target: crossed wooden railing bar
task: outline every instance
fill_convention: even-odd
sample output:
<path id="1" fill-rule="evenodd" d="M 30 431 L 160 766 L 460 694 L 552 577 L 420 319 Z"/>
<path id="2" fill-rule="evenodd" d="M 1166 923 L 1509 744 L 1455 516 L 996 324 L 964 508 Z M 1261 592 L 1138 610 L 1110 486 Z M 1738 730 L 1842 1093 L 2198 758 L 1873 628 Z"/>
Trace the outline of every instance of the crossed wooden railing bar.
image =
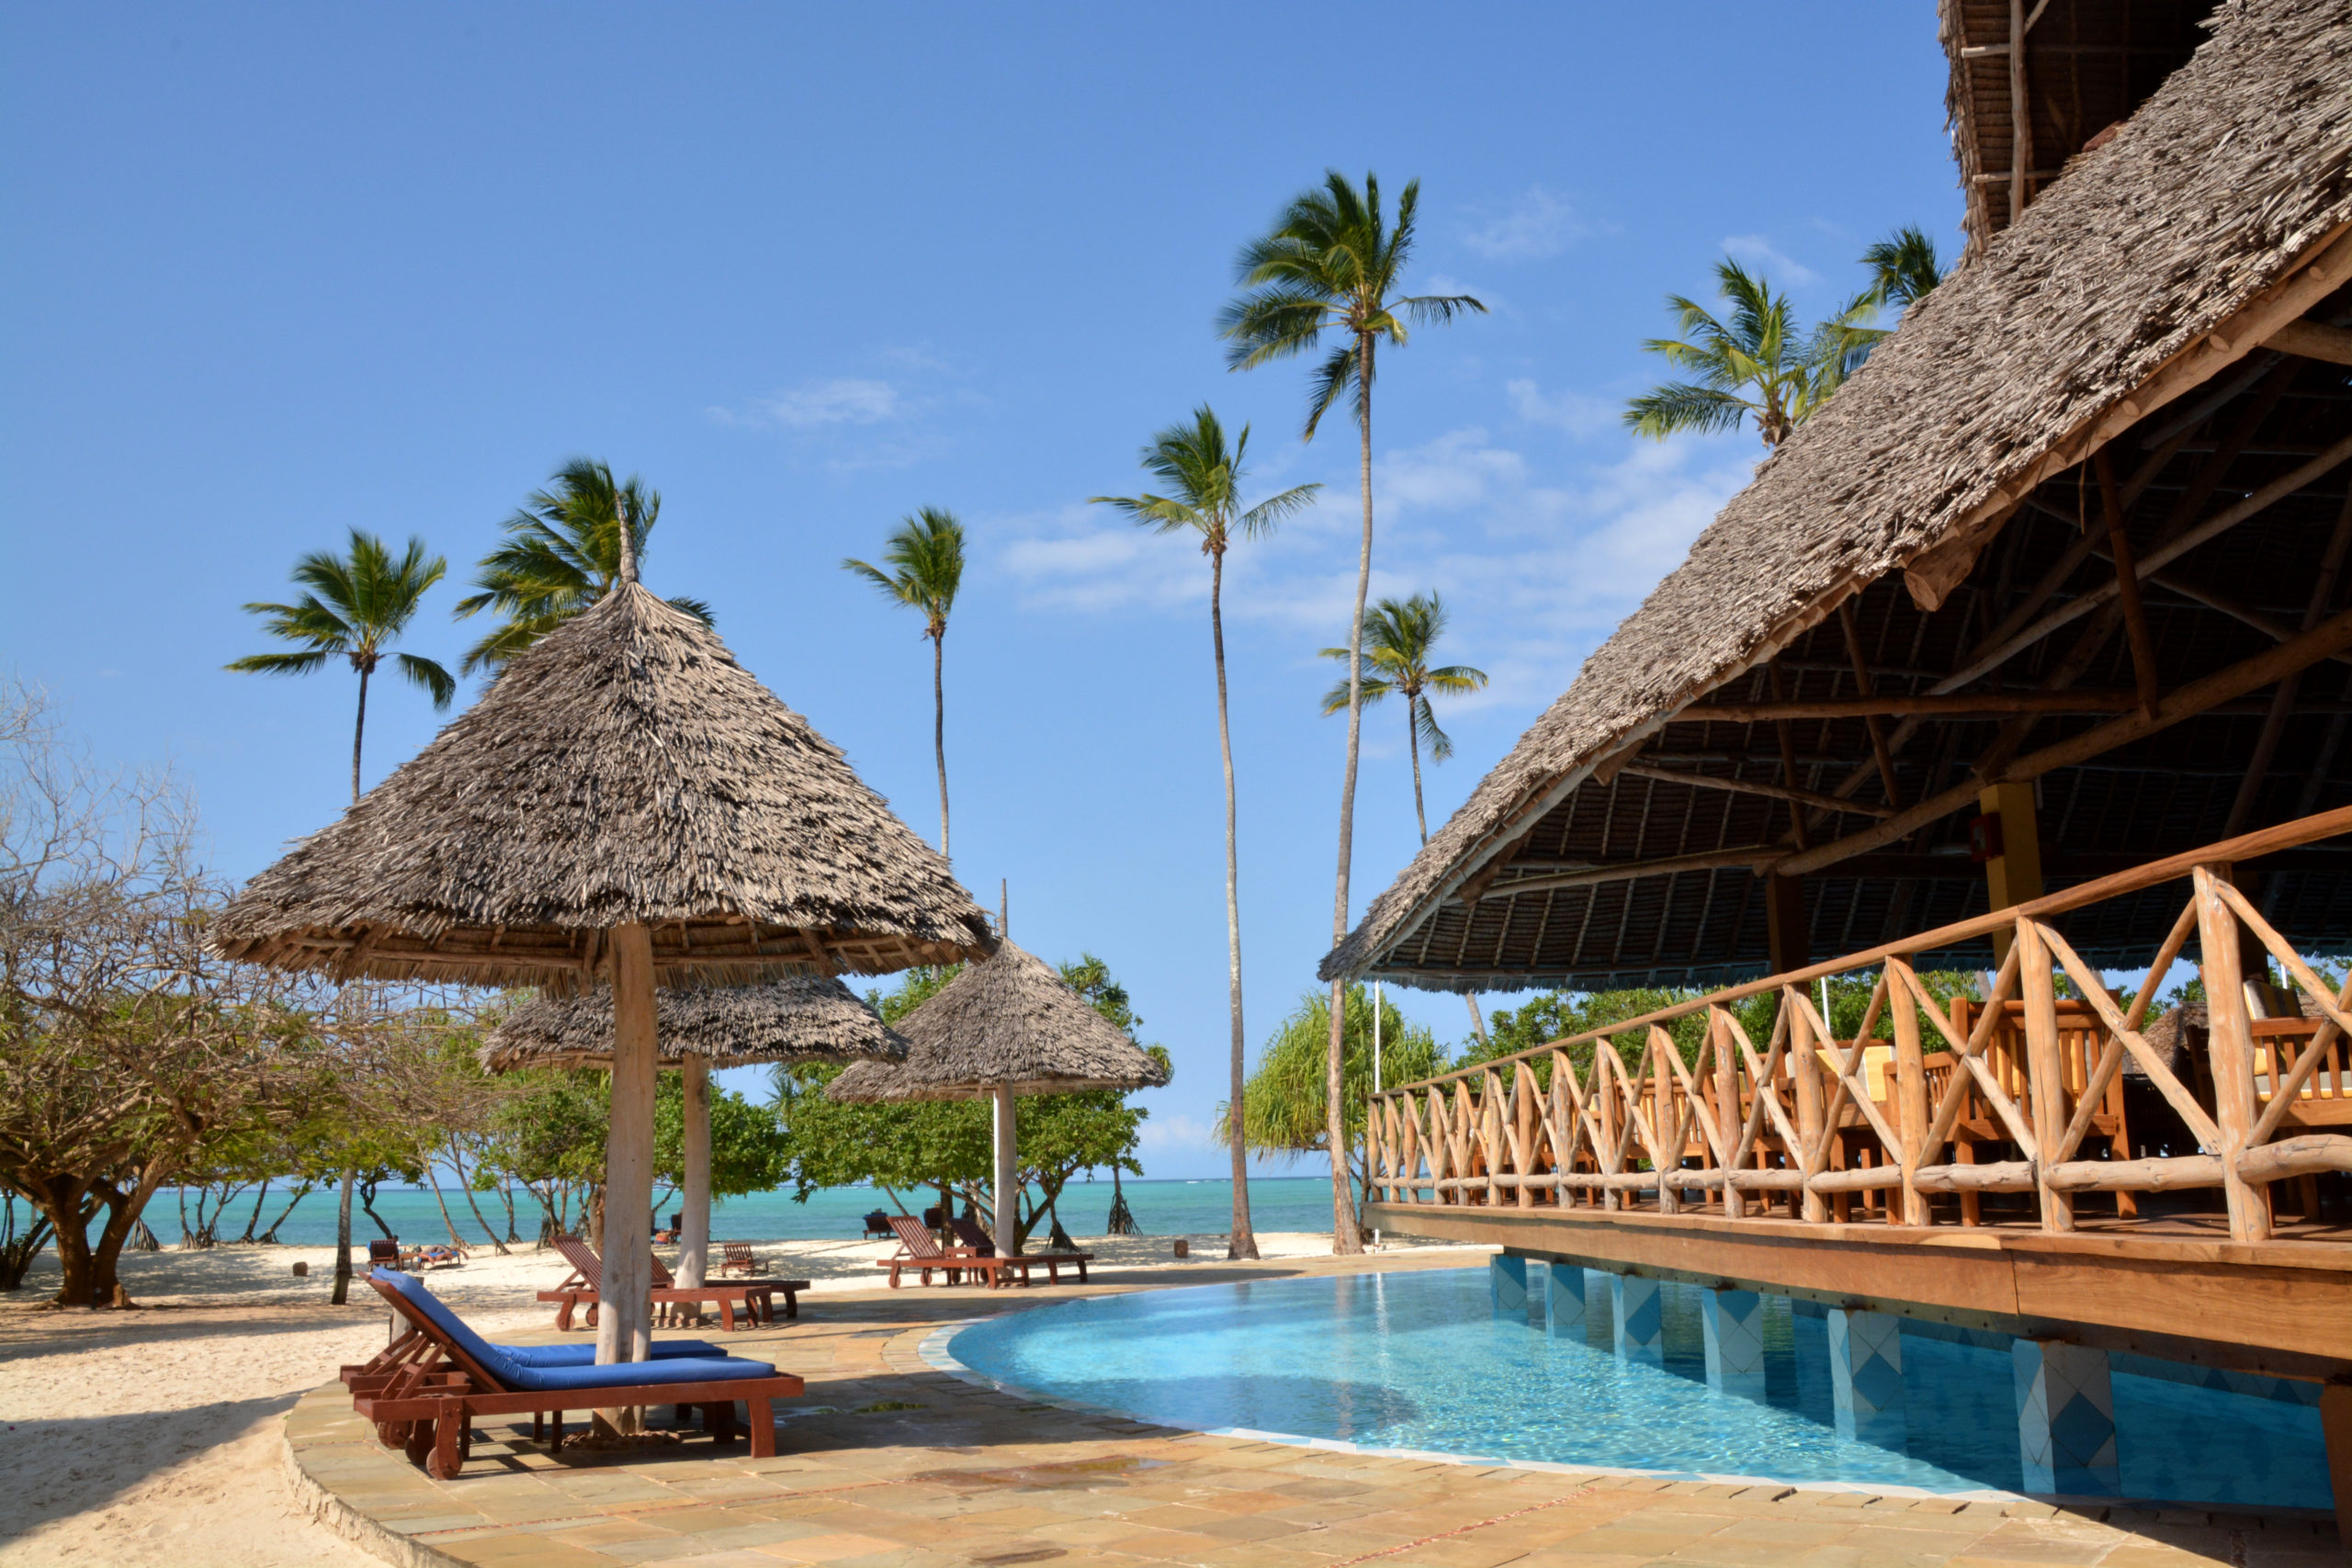
<path id="1" fill-rule="evenodd" d="M 2142 1195 L 2220 1187 L 2234 1240 L 2271 1238 L 2276 1183 L 2299 1180 L 2304 1214 L 2315 1213 L 2312 1177 L 2352 1169 L 2352 1136 L 2312 1129 L 2352 1125 L 2352 981 L 2333 991 L 2233 883 L 2234 863 L 2352 832 L 2351 807 L 2271 828 L 1842 958 L 1714 992 L 1633 1020 L 1374 1095 L 1366 1127 L 1366 1166 L 1376 1199 L 1393 1203 L 1535 1208 L 1561 1205 L 1842 1223 L 1857 1201 L 1895 1224 L 1939 1224 L 1935 1200 L 1951 1197 L 1960 1224 L 1982 1224 L 1984 1194 L 2027 1194 L 2042 1232 L 2074 1231 L 2078 1194 L 2111 1194 L 2119 1216 L 2135 1216 Z M 2191 892 L 2128 1009 L 2052 923 L 2065 913 L 2185 878 Z M 2194 935 L 2210 1009 L 2207 1055 L 2180 1063 L 2151 1046 L 2142 1032 L 2146 1011 Z M 2007 953 L 1984 1000 L 1939 1004 L 1909 956 L 2005 933 Z M 2138 1157 L 2131 1149 L 2120 1078 L 2127 1056 L 2177 1117 L 2197 1152 Z M 1808 992 L 1814 980 L 1877 968 L 1863 1021 L 1849 1040 L 1838 1039 Z M 1769 1038 L 1752 1040 L 1734 1005 L 1770 993 L 1780 998 Z M 2289 986 L 2247 982 L 2241 944 L 2246 934 L 2276 961 Z M 1702 1015 L 1701 1044 L 1687 1061 L 1669 1027 Z M 1611 1043 L 1632 1034 L 1641 1041 L 1630 1059 Z"/>

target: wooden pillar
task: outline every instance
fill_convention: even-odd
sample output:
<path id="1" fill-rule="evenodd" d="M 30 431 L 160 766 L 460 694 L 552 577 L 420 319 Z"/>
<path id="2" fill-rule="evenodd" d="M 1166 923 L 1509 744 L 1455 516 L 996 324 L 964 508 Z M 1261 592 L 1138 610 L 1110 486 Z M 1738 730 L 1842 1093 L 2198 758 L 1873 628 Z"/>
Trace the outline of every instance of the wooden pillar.
<path id="1" fill-rule="evenodd" d="M 2047 1173 L 2069 1121 L 2051 956 L 2036 925 L 2021 921 L 2018 934 L 2029 1074 L 2027 1111 L 2039 1151 L 2035 1170 L 2043 1231 L 2070 1233 L 2075 1227 L 2071 1193 L 2050 1186 Z"/>
<path id="2" fill-rule="evenodd" d="M 1712 1007 L 1708 1011 L 1709 1035 L 1714 1053 L 1714 1073 L 1716 1132 L 1724 1152 L 1723 1168 L 1725 1179 L 1722 1190 L 1723 1213 L 1733 1220 L 1744 1217 L 1744 1199 L 1732 1181 L 1734 1154 L 1744 1128 L 1745 1118 L 1739 1090 L 1737 1051 L 1727 1013 L 1721 1007 Z M 1769 1086 L 1758 1086 L 1758 1093 L 1770 1092 Z"/>
<path id="3" fill-rule="evenodd" d="M 2250 1018 L 2245 993 L 2237 919 L 2214 889 L 2232 874 L 2229 866 L 2199 866 L 2193 874 L 2198 912 L 2201 973 L 2208 1001 L 2210 1065 L 2215 1100 L 2215 1121 L 2222 1136 L 2221 1160 L 2233 1240 L 2268 1240 L 2270 1228 L 2267 1187 L 2249 1184 L 2238 1171 L 2238 1161 L 2257 1112 L 2253 1092 Z"/>
<path id="4" fill-rule="evenodd" d="M 700 1287 L 707 1282 L 711 1199 L 711 1125 L 708 1057 L 689 1050 L 683 1058 L 683 1225 L 677 1280 L 683 1286 Z"/>
<path id="5" fill-rule="evenodd" d="M 1796 1092 L 1798 1132 L 1804 1149 L 1791 1152 L 1791 1168 L 1804 1169 L 1810 1162 L 1811 1153 L 1829 1134 L 1826 1125 L 1826 1110 L 1810 1016 L 1795 1000 L 1801 987 L 1784 987 L 1781 1005 L 1788 1014 L 1789 1041 L 1788 1060 Z M 1802 1192 L 1801 1212 L 1803 1220 L 1818 1224 L 1828 1216 L 1823 1196 L 1808 1189 Z M 1758 1086 L 1758 1093 L 1769 1092 L 1769 1086 Z"/>
<path id="6" fill-rule="evenodd" d="M 1018 1254 L 1017 1127 L 1014 1098 L 1011 1088 L 1001 1084 L 992 1089 L 993 1113 L 995 1226 L 996 1249 L 1000 1257 L 1012 1257 Z"/>
<path id="7" fill-rule="evenodd" d="M 644 1360 L 650 1354 L 650 1220 L 655 1084 L 657 1067 L 654 976 L 650 929 L 631 924 L 611 931 L 611 976 L 615 1011 L 615 1039 L 606 1160 L 602 1288 L 599 1292 L 596 1361 L 602 1364 Z M 596 1413 L 603 1423 L 624 1434 L 639 1429 L 639 1411 L 607 1408 Z"/>
<path id="8" fill-rule="evenodd" d="M 1930 1119 L 1917 998 L 1893 973 L 1891 960 L 1887 977 L 1888 1006 L 1895 1041 L 1895 1077 L 1894 1091 L 1896 1129 L 1903 1143 L 1901 1204 L 1902 1224 L 1925 1225 L 1932 1223 L 1928 1199 L 1917 1187 L 1916 1174 L 1919 1167 L 1929 1160 L 1933 1152 L 1923 1147 Z"/>
<path id="9" fill-rule="evenodd" d="M 1769 964 L 1772 974 L 1781 974 L 1804 967 L 1810 962 L 1808 928 L 1801 878 L 1767 875 L 1767 908 Z"/>
<path id="10" fill-rule="evenodd" d="M 2032 783 L 1996 784 L 1980 792 L 1980 809 L 1999 823 L 2000 852 L 1984 861 L 1989 908 L 1997 910 L 2039 898 L 2044 892 Z M 1992 935 L 1996 966 L 2007 959 L 2010 937 L 2002 931 Z"/>

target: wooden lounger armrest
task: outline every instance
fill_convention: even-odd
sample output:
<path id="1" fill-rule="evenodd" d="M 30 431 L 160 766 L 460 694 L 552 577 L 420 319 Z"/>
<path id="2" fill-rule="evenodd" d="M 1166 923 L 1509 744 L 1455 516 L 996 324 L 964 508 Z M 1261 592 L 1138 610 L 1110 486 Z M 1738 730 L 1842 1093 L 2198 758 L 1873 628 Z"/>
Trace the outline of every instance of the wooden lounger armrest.
<path id="1" fill-rule="evenodd" d="M 799 1397 L 806 1388 L 802 1378 L 780 1373 L 771 1378 L 747 1378 L 699 1383 L 667 1382 L 540 1391 L 444 1392 L 407 1398 L 364 1397 L 355 1402 L 355 1408 L 361 1416 L 377 1421 L 429 1420 L 436 1415 L 441 1399 L 461 1397 L 469 1414 L 480 1416 L 639 1405 L 706 1404 L 755 1397 L 773 1399 Z"/>

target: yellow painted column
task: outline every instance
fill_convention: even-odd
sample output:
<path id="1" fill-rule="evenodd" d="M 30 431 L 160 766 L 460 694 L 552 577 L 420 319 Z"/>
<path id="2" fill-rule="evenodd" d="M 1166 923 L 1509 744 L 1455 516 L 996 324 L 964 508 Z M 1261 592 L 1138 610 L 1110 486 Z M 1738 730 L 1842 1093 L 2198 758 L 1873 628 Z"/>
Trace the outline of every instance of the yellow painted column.
<path id="1" fill-rule="evenodd" d="M 2003 783 L 1986 788 L 1979 794 L 1982 813 L 1998 822 L 1999 852 L 1984 860 L 1990 909 L 1998 910 L 2040 897 L 2044 891 L 2032 783 Z M 2010 941 L 2007 931 L 1993 933 L 1994 958 L 1996 965 L 2007 959 Z"/>

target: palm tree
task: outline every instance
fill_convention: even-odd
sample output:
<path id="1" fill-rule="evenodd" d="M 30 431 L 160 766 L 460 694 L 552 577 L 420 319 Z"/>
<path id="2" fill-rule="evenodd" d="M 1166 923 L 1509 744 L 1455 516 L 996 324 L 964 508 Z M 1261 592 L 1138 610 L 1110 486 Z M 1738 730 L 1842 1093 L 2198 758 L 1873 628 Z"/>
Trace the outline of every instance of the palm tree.
<path id="1" fill-rule="evenodd" d="M 1429 661 L 1447 623 L 1447 612 L 1437 592 L 1404 599 L 1384 598 L 1366 620 L 1364 657 L 1376 673 L 1361 684 L 1361 700 L 1366 706 L 1393 693 L 1406 698 L 1408 749 L 1411 759 L 1417 820 L 1420 843 L 1428 842 L 1420 755 L 1421 745 L 1427 742 L 1432 764 L 1452 756 L 1453 744 L 1434 717 L 1431 694 L 1462 695 L 1485 688 L 1489 679 L 1484 671 L 1463 664 L 1432 668 Z M 1338 682 L 1325 698 L 1322 710 L 1328 716 L 1349 703 L 1349 684 Z M 1486 1028 L 1475 997 L 1465 995 L 1476 1035 L 1485 1041 Z M 1343 660 L 1351 657 L 1349 649 L 1326 648 L 1322 656 Z"/>
<path id="2" fill-rule="evenodd" d="M 1716 265 L 1719 294 L 1731 306 L 1725 321 L 1684 296 L 1668 297 L 1681 337 L 1646 340 L 1644 348 L 1662 355 L 1696 379 L 1663 384 L 1629 401 L 1623 421 L 1641 434 L 1661 439 L 1684 431 L 1732 431 L 1752 413 L 1766 446 L 1777 447 L 1796 425 L 1829 397 L 1843 378 L 1853 328 L 1864 318 L 1866 296 L 1809 334 L 1802 331 L 1785 294 L 1774 294 L 1766 279 L 1727 257 Z"/>
<path id="3" fill-rule="evenodd" d="M 1165 533 L 1193 529 L 1212 566 L 1210 615 L 1225 793 L 1226 869 L 1228 940 L 1231 1094 L 1240 1103 L 1247 1077 L 1238 897 L 1238 856 L 1235 784 L 1227 712 L 1227 668 L 1221 621 L 1221 584 L 1225 555 L 1236 537 L 1259 538 L 1270 533 L 1281 519 L 1308 505 L 1320 485 L 1301 484 L 1244 510 L 1239 500 L 1249 432 L 1245 425 L 1228 451 L 1225 433 L 1212 410 L 1204 404 L 1188 423 L 1179 423 L 1160 432 L 1142 452 L 1141 465 L 1171 492 L 1170 496 L 1093 497 L 1091 502 L 1117 507 L 1139 525 Z M 1248 1144 L 1238 1125 L 1230 1131 L 1233 1202 L 1229 1258 L 1258 1258 L 1247 1191 Z"/>
<path id="4" fill-rule="evenodd" d="M 478 564 L 475 584 L 479 592 L 459 602 L 453 614 L 460 620 L 494 607 L 505 619 L 466 653 L 460 667 L 465 673 L 498 669 L 549 632 L 601 600 L 620 579 L 624 519 L 634 555 L 641 558 L 662 500 L 637 477 L 616 483 L 608 464 L 578 457 L 560 467 L 546 490 L 536 491 L 502 526 L 506 538 Z M 681 596 L 668 603 L 708 625 L 713 617 L 707 603 Z"/>
<path id="5" fill-rule="evenodd" d="M 858 558 L 844 558 L 842 567 L 867 579 L 888 600 L 921 611 L 926 623 L 922 635 L 934 644 L 934 742 L 941 807 L 941 853 L 949 855 L 949 798 L 944 744 L 943 639 L 964 568 L 964 529 L 953 513 L 927 506 L 906 519 L 886 543 L 884 560 L 895 570 L 888 572 Z"/>
<path id="6" fill-rule="evenodd" d="M 1933 290 L 1946 276 L 1932 239 L 1917 225 L 1904 225 L 1867 249 L 1860 260 L 1871 271 L 1874 279 L 1869 291 L 1874 304 L 1905 310 Z"/>
<path id="7" fill-rule="evenodd" d="M 244 610 L 265 617 L 265 629 L 274 637 L 303 646 L 300 651 L 251 655 L 225 666 L 236 671 L 283 674 L 309 674 L 340 654 L 359 676 L 351 768 L 352 798 L 358 802 L 368 682 L 390 646 L 403 632 L 424 596 L 447 572 L 446 558 L 427 558 L 422 539 L 413 537 L 396 559 L 380 538 L 354 527 L 347 558 L 320 550 L 299 558 L 291 581 L 309 591 L 294 604 L 260 602 L 244 604 Z M 437 662 L 403 652 L 393 657 L 404 677 L 429 694 L 435 709 L 447 709 L 456 692 L 456 680 Z"/>
<path id="8" fill-rule="evenodd" d="M 1378 343 L 1402 347 L 1408 341 L 1408 323 L 1442 322 L 1464 311 L 1487 310 L 1470 296 L 1397 296 L 1414 240 L 1419 181 L 1407 183 L 1391 228 L 1383 217 L 1376 177 L 1368 173 L 1361 192 L 1336 170 L 1328 173 L 1323 186 L 1293 198 L 1268 233 L 1244 246 L 1237 266 L 1243 293 L 1220 313 L 1220 332 L 1229 341 L 1228 367 L 1241 370 L 1322 348 L 1327 329 L 1339 338 L 1314 375 L 1304 436 L 1311 441 L 1322 417 L 1343 392 L 1351 392 L 1360 437 L 1361 544 L 1351 632 L 1349 728 L 1340 809 L 1334 921 L 1334 945 L 1345 938 L 1349 915 L 1353 805 L 1360 751 L 1362 649 L 1373 540 L 1372 398 Z M 1327 1067 L 1331 1145 L 1343 1147 L 1340 982 L 1334 981 Z M 1354 1207 L 1334 1158 L 1334 1251 L 1350 1254 L 1362 1250 Z"/>

